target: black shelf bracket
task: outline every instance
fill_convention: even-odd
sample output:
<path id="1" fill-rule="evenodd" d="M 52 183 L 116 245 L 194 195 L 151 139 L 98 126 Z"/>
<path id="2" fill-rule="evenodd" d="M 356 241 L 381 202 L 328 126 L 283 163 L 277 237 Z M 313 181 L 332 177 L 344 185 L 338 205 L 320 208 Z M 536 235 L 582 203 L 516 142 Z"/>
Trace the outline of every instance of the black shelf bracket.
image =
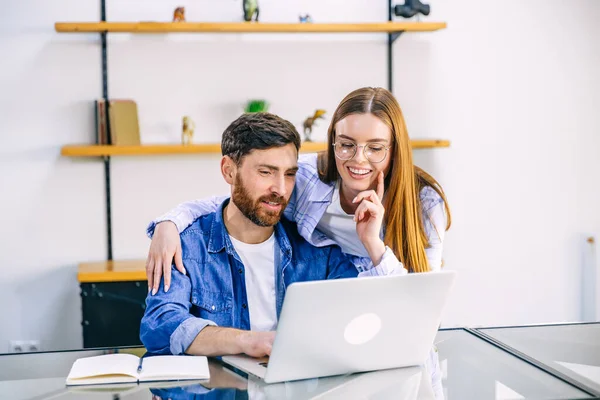
<path id="1" fill-rule="evenodd" d="M 393 33 L 388 33 L 387 48 L 387 89 L 393 93 L 393 45 L 396 39 L 400 36 L 402 32 L 395 32 Z M 391 22 L 393 21 L 393 13 L 392 0 L 388 0 L 388 21 Z"/>
<path id="2" fill-rule="evenodd" d="M 389 40 L 390 40 L 392 44 L 397 40 L 404 31 L 398 31 L 400 32 L 395 32 L 389 35 Z"/>
<path id="3" fill-rule="evenodd" d="M 100 32 L 101 44 L 102 84 L 102 94 L 105 105 L 105 109 L 107 132 L 107 143 L 111 144 L 110 118 L 109 107 L 108 82 L 107 48 L 107 32 Z M 103 158 L 105 179 L 105 196 L 106 212 L 107 234 L 107 260 L 113 260 L 112 243 L 112 228 L 111 205 L 111 193 L 110 170 L 110 156 L 104 156 Z M 106 0 L 100 0 L 101 12 L 101 21 L 106 23 Z"/>

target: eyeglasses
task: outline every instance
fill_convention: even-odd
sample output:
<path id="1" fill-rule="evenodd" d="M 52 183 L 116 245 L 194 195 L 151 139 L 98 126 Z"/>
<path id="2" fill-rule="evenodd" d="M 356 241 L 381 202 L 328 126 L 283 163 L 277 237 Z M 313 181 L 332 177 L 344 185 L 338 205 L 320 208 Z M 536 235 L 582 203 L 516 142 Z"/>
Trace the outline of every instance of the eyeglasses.
<path id="1" fill-rule="evenodd" d="M 351 160 L 356 154 L 358 146 L 363 148 L 363 153 L 367 160 L 373 163 L 378 163 L 384 161 L 391 146 L 384 146 L 378 143 L 371 143 L 359 146 L 355 143 L 350 141 L 333 142 L 335 156 L 341 160 Z"/>

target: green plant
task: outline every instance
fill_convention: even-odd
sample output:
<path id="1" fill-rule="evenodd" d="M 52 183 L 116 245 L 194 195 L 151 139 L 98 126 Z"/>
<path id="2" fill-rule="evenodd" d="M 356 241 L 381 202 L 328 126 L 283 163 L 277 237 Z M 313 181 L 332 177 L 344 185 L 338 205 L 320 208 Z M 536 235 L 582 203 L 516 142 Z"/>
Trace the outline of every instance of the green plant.
<path id="1" fill-rule="evenodd" d="M 269 105 L 267 101 L 265 100 L 249 100 L 246 105 L 245 110 L 246 113 L 263 112 L 264 112 L 268 111 Z"/>

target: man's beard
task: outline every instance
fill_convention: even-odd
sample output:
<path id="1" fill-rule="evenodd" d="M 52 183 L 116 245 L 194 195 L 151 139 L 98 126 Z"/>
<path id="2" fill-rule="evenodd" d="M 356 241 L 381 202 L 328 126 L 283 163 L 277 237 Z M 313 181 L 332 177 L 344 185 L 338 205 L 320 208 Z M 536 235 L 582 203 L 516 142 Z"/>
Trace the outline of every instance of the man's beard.
<path id="1" fill-rule="evenodd" d="M 232 196 L 232 201 L 242 213 L 247 218 L 255 224 L 262 227 L 266 227 L 273 226 L 278 223 L 285 208 L 286 208 L 287 202 L 282 196 L 278 196 L 274 194 L 267 196 L 263 196 L 254 201 L 243 184 L 238 173 L 236 177 L 235 186 Z M 281 204 L 280 212 L 265 210 L 261 204 L 263 201 Z"/>

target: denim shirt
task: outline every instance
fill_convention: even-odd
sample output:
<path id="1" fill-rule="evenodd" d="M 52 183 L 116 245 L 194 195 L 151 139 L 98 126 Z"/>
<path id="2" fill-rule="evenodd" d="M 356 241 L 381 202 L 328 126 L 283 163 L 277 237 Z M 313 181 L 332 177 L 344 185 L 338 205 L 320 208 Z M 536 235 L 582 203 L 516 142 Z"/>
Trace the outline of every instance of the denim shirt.
<path id="1" fill-rule="evenodd" d="M 294 189 L 283 215 L 289 220 L 296 222 L 300 235 L 315 246 L 326 246 L 337 243 L 316 228 L 319 221 L 323 216 L 332 201 L 335 185 L 325 183 L 320 180 L 317 168 L 317 155 L 313 153 L 300 155 Z M 443 244 L 447 220 L 443 200 L 432 187 L 424 187 L 419 194 L 422 206 L 422 218 L 429 243 L 429 247 L 425 249 L 430 268 L 434 271 L 441 269 Z M 180 233 L 198 217 L 214 211 L 226 197 L 222 196 L 215 196 L 208 199 L 185 202 L 163 215 L 152 221 L 147 228 L 147 236 L 152 237 L 156 223 L 168 220 L 174 222 Z M 388 275 L 387 271 L 374 268 L 369 258 L 351 256 L 361 275 Z"/>
<path id="2" fill-rule="evenodd" d="M 245 269 L 231 242 L 223 220 L 223 209 L 229 203 L 228 198 L 213 212 L 199 218 L 181 233 L 182 257 L 187 276 L 174 269 L 170 288 L 166 294 L 163 289 L 164 280 L 161 280 L 160 290 L 154 295 L 149 294 L 146 299 L 146 310 L 141 322 L 140 339 L 150 353 L 182 355 L 203 328 L 209 325 L 250 330 L 250 320 L 244 275 Z M 292 282 L 356 277 L 358 272 L 350 258 L 342 253 L 338 246 L 314 247 L 298 233 L 295 224 L 283 218 L 275 227 L 275 266 L 276 310 L 279 318 L 286 289 Z"/>

